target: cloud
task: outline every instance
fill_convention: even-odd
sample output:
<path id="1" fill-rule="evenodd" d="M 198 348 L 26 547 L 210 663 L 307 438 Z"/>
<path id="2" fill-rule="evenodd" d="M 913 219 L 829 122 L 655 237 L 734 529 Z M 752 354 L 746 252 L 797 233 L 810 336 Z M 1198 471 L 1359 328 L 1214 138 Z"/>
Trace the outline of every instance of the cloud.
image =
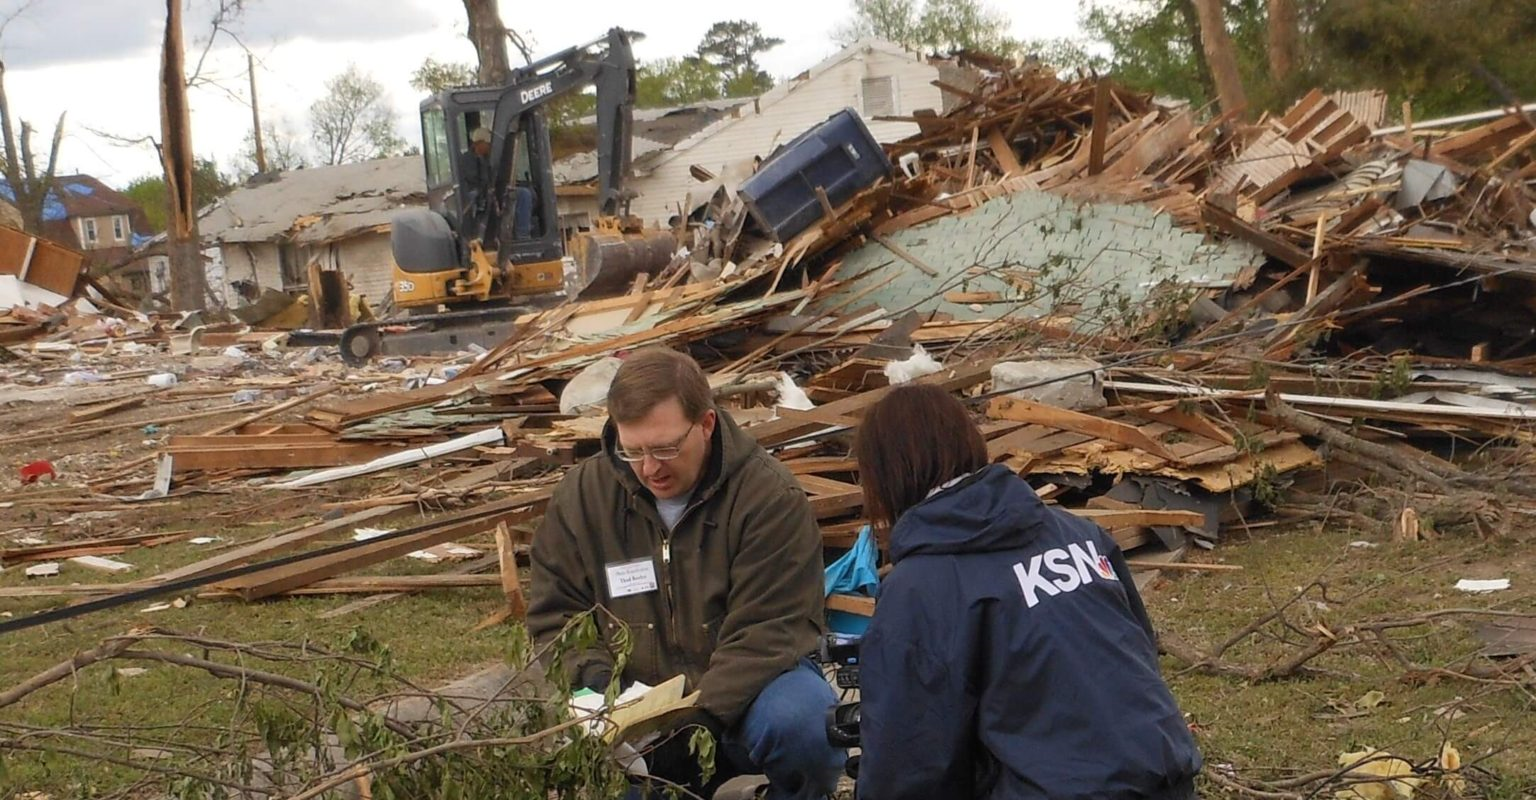
<path id="1" fill-rule="evenodd" d="M 163 34 L 165 3 L 129 2 L 122 0 L 34 0 L 30 5 L 10 0 L 0 5 L 0 20 L 14 13 L 18 4 L 22 9 L 5 29 L 0 47 L 7 69 L 24 69 L 129 57 L 158 51 Z M 245 9 L 230 27 L 246 44 L 255 47 L 301 38 L 327 42 L 383 42 L 420 32 L 441 22 L 428 0 L 393 0 L 386 4 L 371 0 L 247 0 Z M 184 31 L 189 58 L 194 58 L 207 34 L 218 0 L 192 0 L 185 12 Z"/>

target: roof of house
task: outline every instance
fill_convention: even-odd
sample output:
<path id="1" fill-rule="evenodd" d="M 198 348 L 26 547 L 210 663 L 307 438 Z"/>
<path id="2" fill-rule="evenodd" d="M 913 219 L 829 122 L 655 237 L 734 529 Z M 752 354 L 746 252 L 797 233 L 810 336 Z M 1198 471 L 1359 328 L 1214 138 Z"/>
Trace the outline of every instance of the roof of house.
<path id="1" fill-rule="evenodd" d="M 91 217 L 130 213 L 140 209 L 137 203 L 90 175 L 55 175 L 53 187 L 44 202 L 44 222 L 52 222 L 81 217 Z M 10 203 L 15 203 L 15 195 L 7 180 L 0 178 L 0 198 Z"/>
<path id="2" fill-rule="evenodd" d="M 753 101 L 752 96 L 707 101 L 675 107 L 636 109 L 632 112 L 631 155 L 637 167 L 642 169 L 676 144 L 715 122 L 731 114 L 739 107 Z M 598 177 L 596 150 L 587 150 L 561 158 L 553 164 L 554 181 L 558 186 L 592 182 Z M 577 121 L 581 125 L 595 125 L 595 116 L 589 116 Z"/>
<path id="3" fill-rule="evenodd" d="M 857 57 L 866 52 L 877 51 L 897 57 L 921 61 L 925 60 L 921 55 L 908 50 L 895 43 L 880 38 L 864 38 L 850 44 L 802 73 L 780 83 L 755 99 L 755 115 L 767 114 L 776 105 L 790 96 L 802 86 L 844 63 Z M 700 143 L 722 133 L 749 116 L 744 114 L 733 114 L 724 116 L 678 142 L 665 153 L 660 155 L 651 162 L 650 167 L 669 161 Z"/>
<path id="4" fill-rule="evenodd" d="M 408 156 L 341 165 L 294 170 L 267 177 L 259 177 L 203 210 L 198 228 L 206 243 L 288 242 L 316 244 L 344 238 L 389 223 L 394 213 L 404 207 L 426 203 L 425 178 L 421 156 Z"/>

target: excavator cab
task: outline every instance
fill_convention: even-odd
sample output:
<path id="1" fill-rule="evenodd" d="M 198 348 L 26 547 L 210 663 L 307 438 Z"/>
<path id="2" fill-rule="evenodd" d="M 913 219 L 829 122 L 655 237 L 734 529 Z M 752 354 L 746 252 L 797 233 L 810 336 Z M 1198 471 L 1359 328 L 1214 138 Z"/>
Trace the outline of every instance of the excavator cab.
<path id="1" fill-rule="evenodd" d="M 421 114 L 429 208 L 402 212 L 395 220 L 395 304 L 405 308 L 428 308 L 461 299 L 490 300 L 498 287 L 503 298 L 552 293 L 563 287 L 562 248 L 546 126 L 541 110 L 528 109 L 504 125 L 494 124 L 499 89 L 469 88 L 446 91 L 423 102 Z M 478 147 L 473 140 L 477 132 L 490 140 Z"/>

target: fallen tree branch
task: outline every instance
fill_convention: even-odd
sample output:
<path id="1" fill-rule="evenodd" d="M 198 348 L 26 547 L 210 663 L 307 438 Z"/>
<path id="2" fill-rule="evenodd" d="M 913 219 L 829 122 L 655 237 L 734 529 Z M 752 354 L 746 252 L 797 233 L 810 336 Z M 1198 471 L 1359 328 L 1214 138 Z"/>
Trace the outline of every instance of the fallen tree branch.
<path id="1" fill-rule="evenodd" d="M 138 641 L 138 637 L 131 636 L 110 640 L 95 648 L 77 653 L 73 657 L 54 666 L 11 688 L 0 693 L 0 709 L 11 705 L 40 689 L 71 676 L 88 666 L 117 656 Z"/>

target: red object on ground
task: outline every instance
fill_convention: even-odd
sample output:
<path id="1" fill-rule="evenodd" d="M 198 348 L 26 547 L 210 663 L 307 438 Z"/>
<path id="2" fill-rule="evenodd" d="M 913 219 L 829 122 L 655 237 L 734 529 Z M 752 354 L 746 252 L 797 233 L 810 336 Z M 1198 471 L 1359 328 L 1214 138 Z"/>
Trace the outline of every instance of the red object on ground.
<path id="1" fill-rule="evenodd" d="M 51 463 L 46 460 L 38 460 L 25 465 L 20 470 L 20 475 L 24 484 L 36 483 L 39 478 L 46 476 L 52 479 L 56 479 L 57 475 Z"/>

